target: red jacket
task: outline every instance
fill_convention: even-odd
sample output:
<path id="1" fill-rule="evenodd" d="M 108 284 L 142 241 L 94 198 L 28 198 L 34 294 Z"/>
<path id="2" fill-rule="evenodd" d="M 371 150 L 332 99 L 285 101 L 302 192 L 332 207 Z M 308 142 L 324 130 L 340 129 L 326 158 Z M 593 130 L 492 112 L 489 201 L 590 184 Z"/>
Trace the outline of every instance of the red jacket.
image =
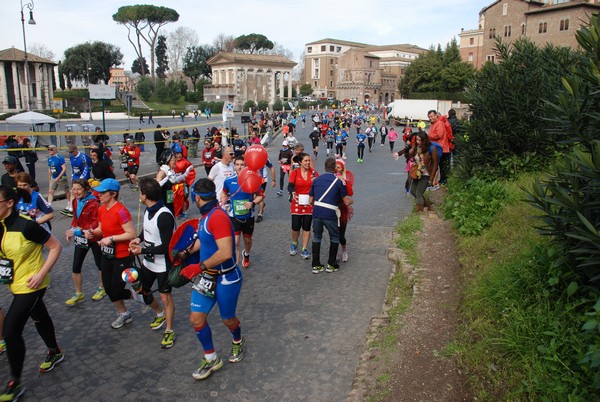
<path id="1" fill-rule="evenodd" d="M 446 128 L 443 120 L 439 116 L 436 120 L 430 127 L 428 135 L 431 142 L 435 142 L 439 143 L 442 147 L 444 153 L 450 152 L 449 143 L 446 133 Z"/>
<path id="2" fill-rule="evenodd" d="M 73 213 L 73 217 L 71 225 L 72 228 L 80 228 L 83 230 L 94 229 L 98 227 L 98 216 L 99 202 L 97 198 L 90 194 L 90 195 L 85 198 L 85 203 L 79 217 L 77 215 L 78 208 L 77 210 L 78 199 L 74 198 L 72 202 Z"/>

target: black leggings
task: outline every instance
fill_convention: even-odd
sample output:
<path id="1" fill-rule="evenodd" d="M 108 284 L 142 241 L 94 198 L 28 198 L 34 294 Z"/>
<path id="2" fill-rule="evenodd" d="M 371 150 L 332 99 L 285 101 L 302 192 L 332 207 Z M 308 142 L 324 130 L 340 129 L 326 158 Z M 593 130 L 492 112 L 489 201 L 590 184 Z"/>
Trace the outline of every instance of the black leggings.
<path id="1" fill-rule="evenodd" d="M 343 144 L 336 144 L 336 154 L 337 154 L 341 157 L 343 154 Z"/>
<path id="2" fill-rule="evenodd" d="M 312 215 L 302 215 L 292 214 L 292 231 L 298 232 L 301 229 L 306 232 L 310 232 L 311 231 L 312 219 Z"/>
<path id="3" fill-rule="evenodd" d="M 73 262 L 72 267 L 72 272 L 77 274 L 81 273 L 83 264 L 84 261 L 89 249 L 85 249 L 75 246 Z M 90 245 L 96 266 L 97 266 L 98 270 L 101 270 L 101 260 L 102 254 L 99 245 L 95 242 L 91 242 Z"/>
<path id="4" fill-rule="evenodd" d="M 385 144 L 385 139 L 386 141 L 387 134 L 383 135 L 385 134 L 381 134 L 381 143 L 382 145 Z"/>
<path id="5" fill-rule="evenodd" d="M 280 184 L 280 190 L 283 191 L 284 182 L 284 178 L 286 173 L 286 171 L 284 171 L 280 166 L 280 181 L 279 186 Z M 290 171 L 288 169 L 288 176 Z"/>
<path id="6" fill-rule="evenodd" d="M 343 246 L 346 246 L 346 242 L 347 243 L 345 235 L 347 227 L 347 222 L 341 222 L 340 220 L 339 233 L 339 244 Z"/>
<path id="7" fill-rule="evenodd" d="M 361 159 L 362 159 L 364 155 L 365 145 L 363 144 L 358 144 L 357 148 L 358 158 Z"/>
<path id="8" fill-rule="evenodd" d="M 23 294 L 15 294 L 13 300 L 4 320 L 3 335 L 5 339 L 7 348 L 6 350 L 12 377 L 16 379 L 20 379 L 22 373 L 26 350 L 25 343 L 22 334 L 25 326 L 29 317 L 33 319 L 36 329 L 49 350 L 58 352 L 59 348 L 57 342 L 53 322 L 43 301 L 43 297 L 46 291 L 46 288 L 31 293 Z"/>
<path id="9" fill-rule="evenodd" d="M 391 141 L 391 140 L 389 141 L 390 151 L 393 152 L 394 146 L 395 141 Z"/>
<path id="10" fill-rule="evenodd" d="M 126 300 L 132 297 L 131 292 L 127 289 L 125 289 L 125 283 L 122 279 L 121 275 L 124 269 L 131 267 L 131 257 L 110 259 L 102 256 L 101 270 L 102 282 L 106 292 L 112 302 L 120 300 Z"/>
<path id="11" fill-rule="evenodd" d="M 371 150 L 375 141 L 375 138 L 373 137 L 368 137 L 368 142 L 369 150 Z"/>

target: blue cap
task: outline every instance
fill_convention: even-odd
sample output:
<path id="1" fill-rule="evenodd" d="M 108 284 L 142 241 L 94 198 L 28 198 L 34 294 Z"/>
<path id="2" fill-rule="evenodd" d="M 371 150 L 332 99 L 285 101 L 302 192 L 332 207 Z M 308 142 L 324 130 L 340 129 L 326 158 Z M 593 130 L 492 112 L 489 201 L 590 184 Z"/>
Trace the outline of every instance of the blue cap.
<path id="1" fill-rule="evenodd" d="M 99 185 L 93 188 L 95 191 L 100 192 L 112 191 L 119 192 L 120 190 L 120 183 L 116 180 L 111 178 L 107 178 L 102 181 Z"/>
<path id="2" fill-rule="evenodd" d="M 172 145 L 172 149 L 173 153 L 183 153 L 182 147 L 178 144 L 176 143 Z"/>

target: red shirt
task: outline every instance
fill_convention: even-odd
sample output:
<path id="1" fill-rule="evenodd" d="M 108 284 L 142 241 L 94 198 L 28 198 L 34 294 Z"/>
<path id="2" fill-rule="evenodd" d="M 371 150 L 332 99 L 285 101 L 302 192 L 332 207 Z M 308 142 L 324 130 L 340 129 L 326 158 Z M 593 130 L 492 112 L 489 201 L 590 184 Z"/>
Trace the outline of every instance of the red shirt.
<path id="1" fill-rule="evenodd" d="M 122 226 L 131 220 L 130 214 L 126 207 L 119 201 L 108 210 L 105 205 L 101 205 L 98 212 L 99 219 L 102 229 L 103 237 L 107 237 L 119 235 L 125 233 L 125 232 Z M 121 241 L 115 242 L 115 258 L 125 258 L 129 256 L 129 240 L 125 241 Z"/>
<path id="2" fill-rule="evenodd" d="M 132 149 L 126 146 L 123 150 L 122 153 L 127 155 L 127 165 L 130 166 L 139 166 L 140 164 L 140 160 L 139 160 L 141 152 L 139 147 L 137 146 L 136 146 Z"/>
<path id="3" fill-rule="evenodd" d="M 291 214 L 296 215 L 312 215 L 312 205 L 299 205 L 299 195 L 308 195 L 314 178 L 318 176 L 318 172 L 316 170 L 309 168 L 306 180 L 302 175 L 300 167 L 291 172 L 288 182 L 294 184 L 295 197 L 293 197 L 291 205 Z"/>

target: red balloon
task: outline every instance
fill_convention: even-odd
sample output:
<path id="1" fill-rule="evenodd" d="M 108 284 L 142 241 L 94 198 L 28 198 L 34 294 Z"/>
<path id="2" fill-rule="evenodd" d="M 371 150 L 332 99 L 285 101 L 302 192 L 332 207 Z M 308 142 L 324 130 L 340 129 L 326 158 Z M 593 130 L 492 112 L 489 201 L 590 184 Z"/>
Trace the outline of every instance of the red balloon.
<path id="1" fill-rule="evenodd" d="M 246 151 L 244 155 L 244 159 L 247 167 L 251 169 L 256 171 L 262 168 L 266 163 L 268 156 L 266 149 L 261 145 L 256 144 L 249 147 Z"/>
<path id="2" fill-rule="evenodd" d="M 238 183 L 242 191 L 249 193 L 254 193 L 260 189 L 263 180 L 262 175 L 258 172 L 247 167 L 240 171 L 238 178 Z"/>

